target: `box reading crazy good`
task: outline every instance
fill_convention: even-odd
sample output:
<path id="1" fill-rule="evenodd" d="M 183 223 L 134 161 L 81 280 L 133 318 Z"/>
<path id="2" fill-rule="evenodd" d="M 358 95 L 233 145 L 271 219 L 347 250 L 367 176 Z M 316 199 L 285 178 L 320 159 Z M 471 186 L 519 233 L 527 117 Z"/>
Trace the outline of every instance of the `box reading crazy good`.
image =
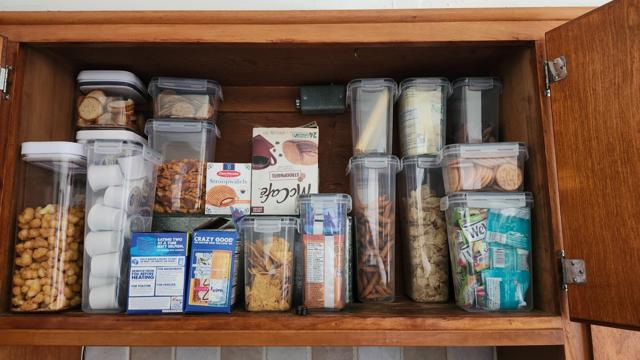
<path id="1" fill-rule="evenodd" d="M 167 233 L 133 233 L 131 241 L 131 251 L 127 313 L 135 314 L 184 312 L 184 296 L 186 273 L 186 263 L 188 252 L 188 233 Z"/>
<path id="2" fill-rule="evenodd" d="M 297 201 L 298 195 L 318 192 L 318 160 L 319 130 L 314 122 L 303 127 L 291 128 L 254 128 L 252 144 L 252 175 L 251 214 L 280 215 L 298 215 Z"/>
<path id="3" fill-rule="evenodd" d="M 230 206 L 240 212 L 238 216 L 248 215 L 250 210 L 251 188 L 251 164 L 247 163 L 208 163 L 206 177 L 206 197 L 205 214 L 214 215 L 231 215 Z"/>
<path id="4" fill-rule="evenodd" d="M 237 270 L 239 266 L 239 253 L 237 243 L 237 234 L 235 230 L 197 230 L 193 233 L 190 258 L 189 285 L 187 295 L 188 297 L 185 312 L 199 312 L 230 313 L 235 300 L 235 293 L 237 285 Z"/>

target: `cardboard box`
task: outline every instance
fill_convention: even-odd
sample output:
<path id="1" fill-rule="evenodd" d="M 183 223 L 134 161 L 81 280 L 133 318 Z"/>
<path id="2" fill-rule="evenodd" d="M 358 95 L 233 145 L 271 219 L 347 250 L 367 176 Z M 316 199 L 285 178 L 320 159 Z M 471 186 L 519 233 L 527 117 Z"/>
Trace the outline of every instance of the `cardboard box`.
<path id="1" fill-rule="evenodd" d="M 129 286 L 127 308 L 127 313 L 134 314 L 175 313 L 184 311 L 184 298 L 186 274 L 186 266 L 188 251 L 188 233 L 133 233 L 131 241 L 131 252 L 129 276 Z"/>
<path id="2" fill-rule="evenodd" d="M 212 215 L 231 215 L 231 206 L 239 211 L 239 216 L 248 215 L 250 210 L 251 190 L 251 164 L 247 163 L 208 163 L 206 177 L 206 197 L 205 214 Z"/>
<path id="3" fill-rule="evenodd" d="M 297 200 L 299 194 L 317 193 L 319 180 L 318 163 L 319 129 L 314 123 L 304 127 L 290 128 L 254 128 L 252 144 L 252 175 L 251 214 L 280 215 L 298 215 Z"/>
<path id="4" fill-rule="evenodd" d="M 236 230 L 196 230 L 193 234 L 191 247 L 189 276 L 188 297 L 185 312 L 192 312 L 230 313 L 235 300 L 236 290 L 238 282 L 237 272 L 241 271 L 239 262 L 242 247 L 238 243 Z"/>

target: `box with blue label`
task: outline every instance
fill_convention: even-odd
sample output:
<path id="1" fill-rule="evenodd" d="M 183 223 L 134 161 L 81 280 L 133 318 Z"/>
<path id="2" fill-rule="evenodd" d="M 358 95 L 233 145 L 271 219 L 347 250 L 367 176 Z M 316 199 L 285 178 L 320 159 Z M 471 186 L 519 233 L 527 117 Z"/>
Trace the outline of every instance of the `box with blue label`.
<path id="1" fill-rule="evenodd" d="M 179 313 L 184 311 L 184 304 L 187 256 L 188 252 L 188 233 L 133 233 L 131 241 L 131 255 L 129 277 L 129 287 L 127 309 L 127 314 Z"/>
<path id="2" fill-rule="evenodd" d="M 193 235 L 190 257 L 189 284 L 188 297 L 185 312 L 207 312 L 230 313 L 235 300 L 235 296 L 237 285 L 237 269 L 239 269 L 240 247 L 237 240 L 237 234 L 235 230 L 196 230 Z"/>

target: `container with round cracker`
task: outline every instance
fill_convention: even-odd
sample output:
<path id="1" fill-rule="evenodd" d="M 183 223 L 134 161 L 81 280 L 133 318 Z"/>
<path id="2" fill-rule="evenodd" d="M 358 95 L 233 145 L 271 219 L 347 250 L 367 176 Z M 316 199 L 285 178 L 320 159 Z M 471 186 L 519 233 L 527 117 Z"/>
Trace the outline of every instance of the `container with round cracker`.
<path id="1" fill-rule="evenodd" d="M 203 79 L 173 78 L 169 77 L 156 77 L 151 80 L 148 87 L 149 93 L 153 98 L 154 118 L 164 118 L 194 120 L 207 120 L 211 121 L 216 120 L 219 103 L 222 99 L 222 90 L 219 84 L 215 81 Z"/>

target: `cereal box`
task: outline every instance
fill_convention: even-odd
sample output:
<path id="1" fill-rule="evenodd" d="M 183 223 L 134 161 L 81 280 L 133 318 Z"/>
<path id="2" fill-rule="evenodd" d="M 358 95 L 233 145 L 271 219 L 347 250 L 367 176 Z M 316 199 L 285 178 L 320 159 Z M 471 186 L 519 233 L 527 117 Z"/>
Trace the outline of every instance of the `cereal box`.
<path id="1" fill-rule="evenodd" d="M 298 215 L 297 200 L 299 194 L 317 193 L 319 180 L 318 163 L 319 130 L 316 124 L 311 124 L 304 127 L 290 128 L 254 128 L 252 144 L 252 173 L 251 214 L 280 215 Z"/>
<path id="2" fill-rule="evenodd" d="M 205 214 L 214 215 L 231 215 L 230 207 L 232 206 L 240 212 L 240 216 L 249 214 L 251 195 L 251 164 L 247 163 L 207 163 L 206 186 L 206 197 Z"/>

